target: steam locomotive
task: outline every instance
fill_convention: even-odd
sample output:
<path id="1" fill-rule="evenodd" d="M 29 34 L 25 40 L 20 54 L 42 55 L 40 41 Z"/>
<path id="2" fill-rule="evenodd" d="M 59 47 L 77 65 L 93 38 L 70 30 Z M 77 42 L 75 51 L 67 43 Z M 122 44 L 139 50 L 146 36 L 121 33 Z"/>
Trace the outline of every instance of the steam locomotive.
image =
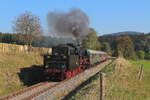
<path id="1" fill-rule="evenodd" d="M 81 45 L 69 44 L 63 44 L 59 45 L 52 47 L 52 54 L 50 55 L 45 55 L 44 58 L 44 72 L 48 80 L 63 80 L 67 78 L 70 78 L 80 73 L 88 68 L 89 68 L 93 65 L 97 64 L 106 60 L 107 58 L 107 53 L 99 51 L 92 50 L 86 49 L 80 46 Z"/>

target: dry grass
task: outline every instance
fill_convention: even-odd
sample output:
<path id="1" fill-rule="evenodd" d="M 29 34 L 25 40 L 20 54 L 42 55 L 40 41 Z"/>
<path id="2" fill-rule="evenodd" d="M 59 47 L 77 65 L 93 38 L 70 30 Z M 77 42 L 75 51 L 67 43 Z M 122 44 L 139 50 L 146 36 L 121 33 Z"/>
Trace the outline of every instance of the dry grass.
<path id="1" fill-rule="evenodd" d="M 28 52 L 30 48 L 30 52 L 40 54 L 47 53 L 51 53 L 51 48 L 47 48 L 33 47 L 29 47 L 26 45 L 20 45 L 12 44 L 4 43 L 0 43 L 0 53 L 11 53 L 9 54 L 16 53 L 21 53 Z"/>
<path id="2" fill-rule="evenodd" d="M 124 59 L 120 58 L 114 62 L 116 71 L 112 74 L 113 75 L 107 76 L 107 90 L 106 99 L 109 100 L 149 100 L 150 98 L 150 78 L 147 77 L 150 76 L 150 70 L 144 70 L 145 75 L 142 80 L 139 80 L 137 75 L 138 75 L 139 68 L 137 67 L 133 67 L 136 66 L 132 64 L 128 61 Z"/>
<path id="3" fill-rule="evenodd" d="M 137 76 L 138 75 L 139 67 L 130 63 L 129 61 L 122 58 L 118 58 L 109 65 L 104 69 L 101 71 L 106 73 L 106 93 L 105 100 L 150 100 L 150 67 L 145 69 L 144 70 L 144 76 L 142 80 L 139 80 Z M 93 81 L 88 84 L 84 86 L 80 89 L 74 94 L 70 98 L 70 100 L 99 100 L 99 76 L 97 75 Z M 149 64 L 150 66 L 150 63 Z"/>
<path id="4" fill-rule="evenodd" d="M 10 93 L 15 91 L 26 87 L 27 86 L 24 86 L 22 82 L 21 82 L 17 73 L 21 72 L 20 71 L 20 68 L 31 67 L 33 65 L 41 65 L 43 60 L 42 61 L 42 56 L 38 55 L 40 54 L 28 53 L 1 53 L 0 56 L 0 96 Z"/>
<path id="5" fill-rule="evenodd" d="M 90 80 L 92 81 L 86 82 L 89 84 L 82 86 L 84 87 L 79 88 L 73 95 L 69 97 L 69 100 L 99 100 L 99 83 L 98 79 L 99 81 L 98 77 L 99 79 L 98 75 L 93 78 L 95 79 Z"/>

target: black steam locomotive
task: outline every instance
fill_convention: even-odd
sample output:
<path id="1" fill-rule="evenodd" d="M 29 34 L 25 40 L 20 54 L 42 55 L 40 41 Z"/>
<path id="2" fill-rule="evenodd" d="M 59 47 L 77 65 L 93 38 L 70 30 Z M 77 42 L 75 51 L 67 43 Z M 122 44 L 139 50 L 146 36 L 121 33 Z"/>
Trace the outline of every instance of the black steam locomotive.
<path id="1" fill-rule="evenodd" d="M 90 50 L 83 48 L 79 45 L 69 44 L 62 44 L 57 46 L 56 46 L 52 48 L 52 54 L 50 55 L 45 55 L 44 58 L 44 71 L 47 79 L 49 79 L 54 80 L 52 79 L 64 80 L 64 79 L 72 77 L 80 73 L 91 66 L 92 65 L 99 63 L 106 60 L 107 58 L 107 53 L 99 51 Z"/>

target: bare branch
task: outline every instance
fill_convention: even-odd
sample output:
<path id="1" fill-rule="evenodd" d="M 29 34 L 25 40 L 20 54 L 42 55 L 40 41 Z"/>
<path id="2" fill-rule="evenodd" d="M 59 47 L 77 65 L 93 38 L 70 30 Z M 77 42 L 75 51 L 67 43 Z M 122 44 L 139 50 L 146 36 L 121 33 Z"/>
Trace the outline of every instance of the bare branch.
<path id="1" fill-rule="evenodd" d="M 16 20 L 14 21 L 13 30 L 19 34 L 21 34 L 25 37 L 23 38 L 21 38 L 24 43 L 28 45 L 31 45 L 32 43 L 35 39 L 36 38 L 37 38 L 42 35 L 43 32 L 42 31 L 40 20 L 38 16 L 36 16 L 29 12 L 26 12 L 18 16 Z"/>

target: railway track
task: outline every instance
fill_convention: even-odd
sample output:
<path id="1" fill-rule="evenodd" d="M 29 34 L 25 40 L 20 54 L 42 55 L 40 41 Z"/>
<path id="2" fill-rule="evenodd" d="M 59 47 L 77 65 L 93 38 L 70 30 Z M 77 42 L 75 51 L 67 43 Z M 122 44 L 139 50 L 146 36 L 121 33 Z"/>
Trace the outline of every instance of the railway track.
<path id="1" fill-rule="evenodd" d="M 0 98 L 0 100 L 28 100 L 26 99 L 30 100 L 28 99 L 31 98 L 31 96 L 35 94 L 39 94 L 41 91 L 49 87 L 51 87 L 57 84 L 57 82 L 43 82 L 36 84 L 30 87 L 24 89 L 11 94 L 9 94 L 5 96 Z"/>
<path id="2" fill-rule="evenodd" d="M 70 79 L 65 80 L 61 82 L 42 82 L 25 89 L 22 90 L 18 92 L 7 95 L 1 98 L 0 99 L 1 100 L 55 100 L 53 99 L 57 100 L 62 99 L 68 94 L 72 91 L 78 86 L 82 83 L 87 80 L 91 77 L 97 73 L 108 64 L 112 61 L 110 60 L 107 61 L 100 64 L 95 67 L 88 69 L 78 75 L 77 75 L 74 77 Z"/>

